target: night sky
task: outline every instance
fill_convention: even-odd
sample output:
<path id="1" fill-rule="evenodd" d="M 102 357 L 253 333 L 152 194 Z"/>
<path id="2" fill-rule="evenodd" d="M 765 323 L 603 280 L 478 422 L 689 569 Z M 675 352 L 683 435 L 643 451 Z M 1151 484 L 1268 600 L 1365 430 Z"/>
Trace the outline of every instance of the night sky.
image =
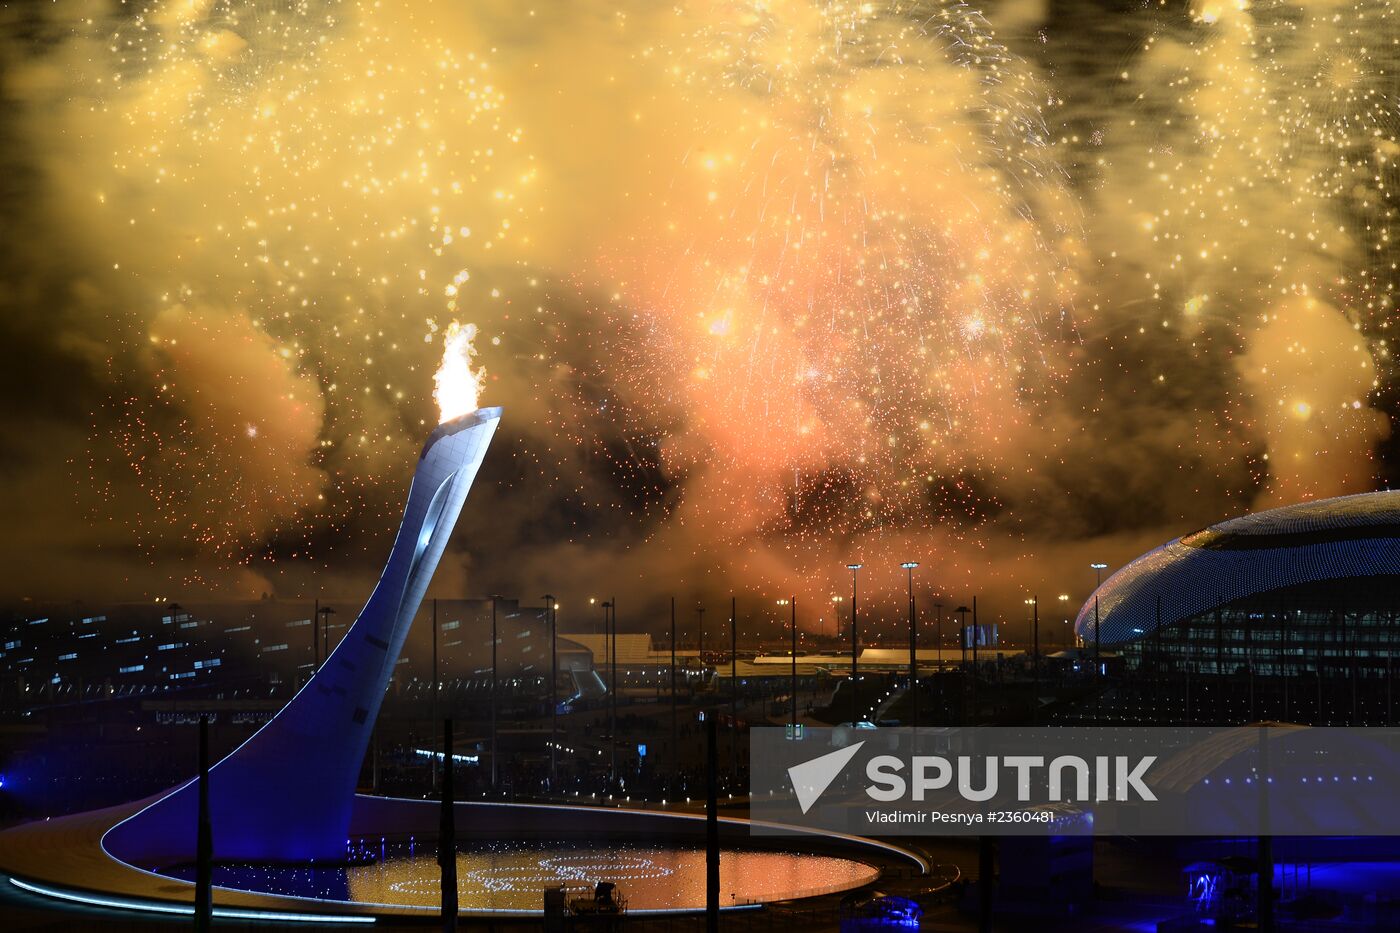
<path id="1" fill-rule="evenodd" d="M 1400 10 L 1385 0 L 950 3 L 933 0 L 538 3 L 503 0 L 371 3 L 306 0 L 6 3 L 0 16 L 0 381 L 0 554 L 4 600 L 366 596 L 389 545 L 419 448 L 438 418 L 432 384 L 451 322 L 474 323 L 484 403 L 506 413 L 435 586 L 439 592 L 626 596 L 639 610 L 671 594 L 714 601 L 733 589 L 761 602 L 796 592 L 800 606 L 829 605 L 859 559 L 870 591 L 896 606 L 904 560 L 920 560 L 919 592 L 991 596 L 1009 614 L 1025 594 L 1086 596 L 1097 559 L 1116 566 L 1170 537 L 1247 510 L 1384 487 L 1396 467 L 1391 321 L 1396 318 Z"/>

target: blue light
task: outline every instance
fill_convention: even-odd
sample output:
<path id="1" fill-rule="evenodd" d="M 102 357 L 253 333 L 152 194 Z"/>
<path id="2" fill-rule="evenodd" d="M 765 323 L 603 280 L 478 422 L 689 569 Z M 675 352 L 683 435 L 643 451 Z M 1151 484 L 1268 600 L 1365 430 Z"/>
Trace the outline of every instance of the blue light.
<path id="1" fill-rule="evenodd" d="M 23 881 L 10 877 L 9 882 L 17 888 L 42 896 L 82 904 L 122 910 L 131 910 L 190 916 L 194 915 L 194 905 L 188 905 L 120 898 L 113 896 L 102 897 L 58 889 Z M 370 916 L 320 914 L 305 914 L 220 907 L 212 908 L 214 917 L 260 921 L 373 924 L 377 918 Z"/>

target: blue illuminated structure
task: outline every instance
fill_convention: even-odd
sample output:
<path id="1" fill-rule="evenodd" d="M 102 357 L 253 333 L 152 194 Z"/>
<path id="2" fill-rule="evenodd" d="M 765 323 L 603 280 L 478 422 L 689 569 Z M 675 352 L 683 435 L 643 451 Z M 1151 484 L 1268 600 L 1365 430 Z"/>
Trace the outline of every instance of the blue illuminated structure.
<path id="1" fill-rule="evenodd" d="M 1391 653 L 1400 598 L 1400 491 L 1385 491 L 1308 502 L 1234 518 L 1170 541 L 1127 564 L 1103 583 L 1078 613 L 1075 630 L 1086 642 L 1094 640 L 1096 605 L 1101 644 L 1202 673 L 1231 673 L 1245 666 L 1257 674 L 1287 676 L 1318 671 L 1322 659 L 1340 656 L 1380 672 Z"/>
<path id="2" fill-rule="evenodd" d="M 439 425 L 425 443 L 411 487 L 402 523 L 382 575 L 360 615 L 322 667 L 272 720 L 210 771 L 210 802 L 215 859 L 255 862 L 298 862 L 344 859 L 355 788 L 379 708 L 406 637 L 497 426 L 502 409 L 488 407 Z M 195 852 L 196 786 L 192 781 L 159 798 L 106 833 L 102 845 L 111 854 L 131 864 L 154 866 L 190 860 Z"/>

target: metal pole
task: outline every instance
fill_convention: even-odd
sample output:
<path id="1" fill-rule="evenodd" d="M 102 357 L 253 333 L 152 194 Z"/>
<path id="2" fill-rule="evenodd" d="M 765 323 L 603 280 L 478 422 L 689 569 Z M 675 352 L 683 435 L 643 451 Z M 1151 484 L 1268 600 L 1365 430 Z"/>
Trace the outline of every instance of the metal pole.
<path id="1" fill-rule="evenodd" d="M 704 624 L 703 622 L 705 610 L 704 606 L 697 606 L 698 626 L 698 661 L 700 669 L 702 687 L 704 684 L 704 670 L 705 670 L 703 657 L 704 639 Z"/>
<path id="2" fill-rule="evenodd" d="M 852 571 L 851 651 L 851 673 L 850 677 L 852 722 L 853 727 L 859 723 L 860 719 L 858 681 L 858 591 L 857 582 L 858 572 L 862 565 L 858 564 L 848 564 L 846 568 Z"/>
<path id="3" fill-rule="evenodd" d="M 497 607 L 498 597 L 493 595 L 492 600 L 491 691 L 490 703 L 491 721 L 491 786 L 493 791 L 497 789 L 498 781 L 497 709 L 498 667 L 497 647 L 498 643 L 497 620 Z"/>
<path id="4" fill-rule="evenodd" d="M 1099 646 L 1100 642 L 1100 627 L 1099 604 L 1099 597 L 1096 589 L 1094 600 L 1094 661 L 1095 675 L 1097 676 L 1101 671 Z"/>
<path id="5" fill-rule="evenodd" d="M 313 616 L 311 620 L 311 625 L 313 636 L 313 674 L 319 670 L 320 662 L 319 629 L 319 621 L 320 615 L 319 598 L 314 600 Z"/>
<path id="6" fill-rule="evenodd" d="M 971 633 L 972 649 L 972 664 L 974 676 L 978 673 L 978 649 L 981 636 L 978 620 L 978 606 L 977 597 L 974 594 L 972 608 L 972 629 Z"/>
<path id="7" fill-rule="evenodd" d="M 706 772 L 707 776 L 706 815 L 706 933 L 719 933 L 719 900 L 720 896 L 719 857 L 719 839 L 717 809 L 718 777 L 717 754 L 717 725 L 713 715 L 706 718 L 707 742 Z"/>
<path id="8" fill-rule="evenodd" d="M 1038 631 L 1038 595 L 1033 595 L 1033 684 L 1032 707 L 1032 720 L 1034 724 L 1038 718 L 1039 706 L 1040 657 Z"/>
<path id="9" fill-rule="evenodd" d="M 919 721 L 918 671 L 917 664 L 917 623 L 916 606 L 912 585 L 912 571 L 918 564 L 914 562 L 905 562 L 902 566 L 907 570 L 908 584 L 908 619 L 909 683 L 908 687 L 912 704 L 911 722 L 914 729 L 918 729 Z"/>
<path id="10" fill-rule="evenodd" d="M 435 725 L 438 721 L 439 675 L 438 650 L 438 601 L 435 597 L 432 601 L 432 669 L 431 686 L 432 692 L 431 705 L 431 722 Z M 431 785 L 434 790 L 438 788 L 438 761 L 436 755 L 430 755 Z M 429 750 L 435 750 L 437 740 L 433 739 Z"/>
<path id="11" fill-rule="evenodd" d="M 452 719 L 443 720 L 443 750 L 444 768 L 440 812 L 440 827 L 437 858 L 440 869 L 440 890 L 442 925 L 444 932 L 451 933 L 457 929 L 458 907 L 458 894 L 455 834 L 454 791 L 453 776 L 454 768 Z"/>
<path id="12" fill-rule="evenodd" d="M 550 707 L 551 713 L 550 780 L 550 792 L 555 792 L 557 785 L 558 706 L 557 693 L 558 666 L 557 659 L 557 601 L 553 595 L 547 594 L 545 598 L 547 602 L 547 621 L 550 627 L 551 643 Z"/>
<path id="13" fill-rule="evenodd" d="M 797 652 L 797 638 L 795 596 L 790 598 L 791 616 L 791 698 L 792 723 L 795 735 L 798 714 Z"/>
<path id="14" fill-rule="evenodd" d="M 1096 585 L 1094 593 L 1094 658 L 1095 676 L 1101 675 L 1103 671 L 1100 656 L 1100 631 L 1099 592 L 1102 582 L 1102 570 L 1107 568 L 1107 564 L 1100 562 L 1093 562 L 1090 567 L 1096 572 Z"/>
<path id="15" fill-rule="evenodd" d="M 1259 761 L 1260 777 L 1258 781 L 1260 827 L 1263 832 L 1258 838 L 1258 869 L 1256 915 L 1259 929 L 1265 933 L 1272 933 L 1275 927 L 1273 878 L 1274 872 L 1273 837 L 1269 832 L 1270 816 L 1269 786 L 1271 782 L 1268 727 L 1262 725 L 1259 729 Z"/>
<path id="16" fill-rule="evenodd" d="M 616 600 L 614 596 L 609 602 L 611 609 L 611 631 L 610 676 L 614 687 L 610 694 L 610 780 L 616 782 L 616 773 L 617 725 L 616 720 L 617 692 L 617 613 Z"/>
<path id="17" fill-rule="evenodd" d="M 676 617 L 676 604 L 675 597 L 671 597 L 671 635 L 670 639 L 671 655 L 671 739 L 672 777 L 674 781 L 680 773 L 680 754 L 678 738 L 677 683 L 677 666 L 676 643 L 677 638 Z"/>
<path id="18" fill-rule="evenodd" d="M 959 616 L 959 639 L 961 655 L 960 659 L 959 694 L 959 724 L 966 725 L 967 675 L 967 614 L 970 610 L 965 606 L 959 606 L 955 611 Z"/>
<path id="19" fill-rule="evenodd" d="M 737 598 L 731 595 L 731 615 L 730 619 L 731 635 L 731 721 L 731 793 L 734 784 L 737 780 L 737 748 L 739 731 L 737 718 L 738 702 L 737 658 Z"/>
<path id="20" fill-rule="evenodd" d="M 992 836 L 979 836 L 979 928 L 979 933 L 992 933 L 993 927 L 992 920 L 993 916 L 995 873 L 995 844 Z"/>
<path id="21" fill-rule="evenodd" d="M 199 933 L 208 933 L 212 926 L 212 876 L 213 848 L 209 798 L 209 764 L 208 717 L 202 714 L 199 719 L 199 762 L 196 864 L 195 916 L 195 930 Z"/>
<path id="22" fill-rule="evenodd" d="M 978 621 L 978 605 L 977 596 L 974 595 L 972 606 L 972 678 L 971 682 L 972 700 L 972 713 L 973 717 L 977 716 L 978 686 L 978 643 L 980 639 L 980 633 Z"/>
<path id="23" fill-rule="evenodd" d="M 1033 651 L 1034 669 L 1038 683 L 1039 664 L 1040 658 L 1038 631 L 1038 596 L 1033 596 Z"/>
<path id="24" fill-rule="evenodd" d="M 941 612 L 944 605 L 940 602 L 936 602 L 936 673 L 937 693 L 940 710 L 943 714 L 946 722 L 946 703 L 944 699 L 944 686 L 942 676 L 943 670 L 942 657 Z"/>

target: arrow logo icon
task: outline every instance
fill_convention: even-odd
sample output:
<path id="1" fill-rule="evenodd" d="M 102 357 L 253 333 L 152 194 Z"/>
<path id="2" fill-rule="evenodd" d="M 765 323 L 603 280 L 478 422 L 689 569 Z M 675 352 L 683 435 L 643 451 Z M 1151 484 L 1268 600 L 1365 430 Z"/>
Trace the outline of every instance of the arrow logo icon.
<path id="1" fill-rule="evenodd" d="M 789 768 L 788 774 L 803 814 L 807 813 L 833 781 L 840 773 L 865 742 L 861 741 L 849 746 Z"/>

